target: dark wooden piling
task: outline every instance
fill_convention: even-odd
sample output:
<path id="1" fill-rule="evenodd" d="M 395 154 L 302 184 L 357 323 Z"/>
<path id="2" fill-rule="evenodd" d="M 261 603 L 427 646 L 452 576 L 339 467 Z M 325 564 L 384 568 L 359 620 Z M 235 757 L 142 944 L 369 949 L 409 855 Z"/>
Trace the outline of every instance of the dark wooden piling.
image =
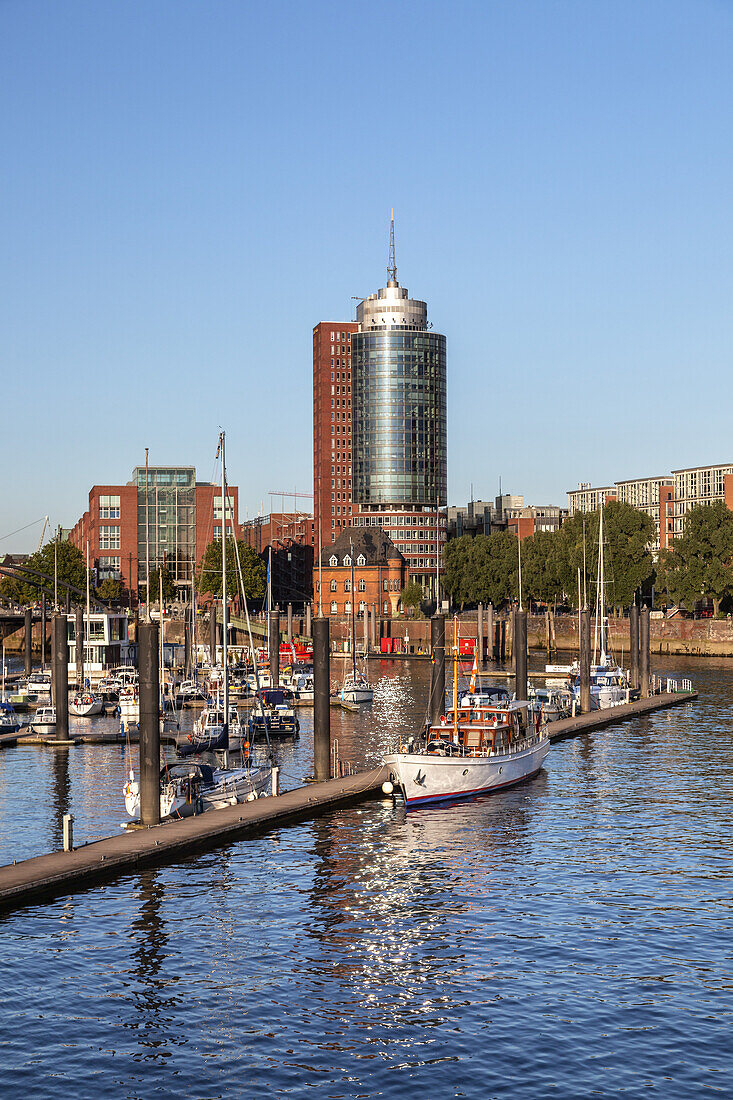
<path id="1" fill-rule="evenodd" d="M 444 712 L 445 700 L 445 617 L 441 614 L 432 615 L 431 624 L 431 655 L 432 659 L 429 714 L 431 723 L 436 725 Z"/>
<path id="2" fill-rule="evenodd" d="M 280 616 L 278 611 L 274 611 L 270 613 L 269 634 L 269 656 L 271 683 L 273 688 L 279 686 L 279 678 L 280 658 L 279 654 L 280 640 Z"/>
<path id="3" fill-rule="evenodd" d="M 330 757 L 331 753 L 330 732 L 330 656 L 329 619 L 319 615 L 313 622 L 314 707 L 314 777 L 317 782 L 324 782 L 330 778 Z"/>
<path id="4" fill-rule="evenodd" d="M 160 820 L 160 697 L 158 654 L 158 624 L 153 622 L 140 623 L 138 648 L 139 662 L 139 738 L 141 823 L 150 826 L 157 825 Z"/>
<path id="5" fill-rule="evenodd" d="M 640 685 L 639 668 L 639 607 L 635 602 L 630 609 L 629 621 L 630 641 L 630 686 L 634 691 L 638 690 Z"/>
<path id="6" fill-rule="evenodd" d="M 54 703 L 56 710 L 55 740 L 60 741 L 68 741 L 69 735 L 68 692 L 68 652 L 67 617 L 63 614 L 55 614 L 53 618 L 53 675 Z"/>
<path id="7" fill-rule="evenodd" d="M 24 669 L 26 678 L 30 676 L 32 672 L 32 608 L 25 608 L 24 623 L 24 659 L 25 665 Z"/>
<path id="8" fill-rule="evenodd" d="M 580 697 L 581 713 L 586 714 L 590 712 L 591 708 L 590 673 L 590 609 L 582 609 L 581 616 L 579 645 L 580 655 Z"/>
<path id="9" fill-rule="evenodd" d="M 639 621 L 640 628 L 639 632 L 640 636 L 639 659 L 640 689 L 642 698 L 648 698 L 650 694 L 650 648 L 649 609 L 645 605 L 641 610 Z"/>
<path id="10" fill-rule="evenodd" d="M 523 610 L 517 610 L 514 614 L 513 639 L 513 650 L 515 657 L 516 676 L 515 681 L 515 691 L 517 700 L 526 700 L 528 691 L 527 660 L 527 613 Z"/>

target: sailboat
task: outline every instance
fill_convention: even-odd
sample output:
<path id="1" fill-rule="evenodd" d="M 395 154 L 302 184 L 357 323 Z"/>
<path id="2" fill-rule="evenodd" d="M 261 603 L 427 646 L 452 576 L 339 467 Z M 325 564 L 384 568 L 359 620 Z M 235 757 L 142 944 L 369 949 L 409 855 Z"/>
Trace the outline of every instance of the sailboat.
<path id="1" fill-rule="evenodd" d="M 401 790 L 408 809 L 416 807 L 489 794 L 517 784 L 537 774 L 550 748 L 550 742 L 544 729 L 532 720 L 530 704 L 522 699 L 488 704 L 481 701 L 469 709 L 458 706 L 458 653 L 457 622 L 454 618 L 454 646 L 453 703 L 438 724 L 428 726 L 426 732 L 418 739 L 411 737 L 394 752 L 386 755 L 384 761 Z"/>
<path id="2" fill-rule="evenodd" d="M 234 747 L 229 735 L 239 729 L 231 722 L 232 714 L 229 697 L 227 569 L 227 514 L 228 506 L 225 457 L 225 434 L 221 431 L 217 456 L 221 455 L 222 522 L 223 692 L 223 697 L 197 737 L 195 733 L 177 749 L 181 757 L 210 750 L 222 758 L 221 766 L 192 761 L 167 765 L 161 770 L 160 819 L 187 816 L 269 795 L 272 791 L 272 766 L 270 761 L 268 737 L 266 760 L 257 760 L 249 741 L 241 742 L 241 732 L 236 734 L 241 746 L 241 767 L 230 768 L 230 751 Z M 139 817 L 140 807 L 139 785 L 131 771 L 124 789 L 126 809 L 132 818 Z M 248 609 L 235 537 L 235 550 L 251 645 L 252 641 Z"/>
<path id="3" fill-rule="evenodd" d="M 354 704 L 372 702 L 374 697 L 374 690 L 364 673 L 357 669 L 355 638 L 355 595 L 354 572 L 354 550 L 352 542 L 350 555 L 351 569 L 351 608 L 350 631 L 351 672 L 345 678 L 341 689 L 338 694 L 340 701 L 344 703 Z"/>
<path id="4" fill-rule="evenodd" d="M 605 605 L 604 521 L 604 507 L 602 503 L 600 510 L 598 561 L 594 642 L 594 658 L 590 670 L 591 710 L 606 709 L 630 702 L 630 687 L 626 673 L 614 660 L 608 649 L 608 622 Z M 579 675 L 573 686 L 576 703 L 580 702 L 580 680 Z"/>
<path id="5" fill-rule="evenodd" d="M 104 702 L 101 696 L 84 688 L 84 681 L 83 670 L 84 666 L 85 634 L 91 636 L 90 591 L 89 553 L 89 541 L 86 545 L 86 623 L 83 629 L 81 638 L 76 638 L 76 646 L 80 654 L 80 662 L 82 670 L 82 683 L 78 685 L 78 689 L 73 699 L 69 703 L 68 711 L 70 716 L 79 717 L 90 717 L 101 714 L 104 708 Z"/>

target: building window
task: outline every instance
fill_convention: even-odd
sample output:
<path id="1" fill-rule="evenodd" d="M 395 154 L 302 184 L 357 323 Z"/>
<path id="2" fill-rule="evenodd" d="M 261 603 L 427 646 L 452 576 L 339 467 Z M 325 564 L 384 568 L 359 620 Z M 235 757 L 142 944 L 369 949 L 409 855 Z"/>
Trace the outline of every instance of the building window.
<path id="1" fill-rule="evenodd" d="M 351 603 L 347 601 L 344 608 L 344 612 L 347 616 L 351 614 Z"/>
<path id="2" fill-rule="evenodd" d="M 388 602 L 384 600 L 383 605 L 383 611 L 385 614 L 388 613 L 389 608 L 388 606 Z"/>
<path id="3" fill-rule="evenodd" d="M 351 565 L 351 559 L 349 555 L 346 555 L 344 559 L 344 565 L 348 567 L 352 566 Z"/>
<path id="4" fill-rule="evenodd" d="M 366 585 L 365 584 L 365 579 L 361 578 L 358 583 L 358 588 L 360 592 L 364 592 L 365 590 Z"/>
<path id="5" fill-rule="evenodd" d="M 99 526 L 99 550 L 120 550 L 120 526 L 103 526 Z"/>
<path id="6" fill-rule="evenodd" d="M 120 496 L 100 495 L 99 500 L 99 519 L 120 519 Z"/>
<path id="7" fill-rule="evenodd" d="M 357 565 L 362 566 L 366 565 L 366 560 L 364 555 L 359 555 L 358 559 L 357 560 Z"/>
<path id="8" fill-rule="evenodd" d="M 359 614 L 362 615 L 366 614 L 366 605 L 364 601 L 362 600 L 359 604 Z"/>
<path id="9" fill-rule="evenodd" d="M 333 600 L 330 605 L 330 613 L 334 615 L 336 614 L 338 609 L 337 607 L 337 603 Z"/>
<path id="10" fill-rule="evenodd" d="M 121 558 L 118 556 L 104 556 L 99 558 L 99 580 L 110 579 L 121 580 Z"/>
<path id="11" fill-rule="evenodd" d="M 338 561 L 336 556 L 334 555 L 333 554 L 329 560 L 330 566 L 334 567 L 338 565 Z"/>
<path id="12" fill-rule="evenodd" d="M 337 591 L 337 581 L 333 578 L 330 583 L 330 589 L 333 593 Z"/>
<path id="13" fill-rule="evenodd" d="M 383 589 L 384 591 L 388 591 L 388 582 L 387 580 L 383 580 Z"/>
<path id="14" fill-rule="evenodd" d="M 351 590 L 351 583 L 350 579 L 347 578 L 344 582 L 344 591 L 346 592 L 350 592 Z"/>

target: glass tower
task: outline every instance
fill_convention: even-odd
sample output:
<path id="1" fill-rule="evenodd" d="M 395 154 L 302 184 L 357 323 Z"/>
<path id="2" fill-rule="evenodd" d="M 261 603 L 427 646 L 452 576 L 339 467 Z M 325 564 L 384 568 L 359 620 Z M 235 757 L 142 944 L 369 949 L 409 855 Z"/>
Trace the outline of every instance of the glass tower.
<path id="1" fill-rule="evenodd" d="M 410 573 L 426 590 L 434 592 L 444 536 L 444 519 L 438 512 L 447 505 L 446 337 L 428 329 L 426 303 L 408 298 L 408 291 L 397 284 L 395 267 L 386 286 L 360 303 L 356 311 L 359 330 L 351 336 L 353 497 L 360 514 L 359 525 L 374 523 L 384 527 L 392 537 L 407 540 L 397 544 L 408 561 Z"/>

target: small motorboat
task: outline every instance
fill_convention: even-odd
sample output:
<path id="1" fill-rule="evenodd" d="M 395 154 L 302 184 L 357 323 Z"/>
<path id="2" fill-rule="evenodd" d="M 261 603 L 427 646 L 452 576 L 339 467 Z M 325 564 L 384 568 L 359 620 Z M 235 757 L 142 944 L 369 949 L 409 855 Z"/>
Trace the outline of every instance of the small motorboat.
<path id="1" fill-rule="evenodd" d="M 251 738 L 266 728 L 270 736 L 289 736 L 298 737 L 300 726 L 294 707 L 294 693 L 288 688 L 270 688 L 262 691 L 260 698 L 262 703 L 256 703 L 250 714 L 248 726 Z"/>
<path id="2" fill-rule="evenodd" d="M 22 728 L 22 723 L 16 712 L 12 703 L 4 701 L 0 703 L 0 735 L 17 733 Z"/>
<path id="3" fill-rule="evenodd" d="M 298 703 L 312 704 L 314 701 L 314 678 L 312 673 L 296 673 L 293 679 L 292 690 L 295 698 Z"/>
<path id="4" fill-rule="evenodd" d="M 197 702 L 205 702 L 207 698 L 207 694 L 199 683 L 193 680 L 187 680 L 178 685 L 175 691 L 175 705 L 179 707 L 186 705 L 190 705 Z"/>
<path id="5" fill-rule="evenodd" d="M 77 692 L 69 704 L 69 714 L 74 717 L 86 718 L 101 714 L 104 708 L 104 704 L 103 699 L 99 696 L 90 692 L 87 691 L 83 692 Z"/>
<path id="6" fill-rule="evenodd" d="M 37 698 L 40 697 L 50 697 L 51 685 L 51 678 L 50 674 L 38 671 L 39 672 L 32 673 L 27 682 L 27 690 L 29 695 L 33 695 Z"/>
<path id="7" fill-rule="evenodd" d="M 139 722 L 139 693 L 137 684 L 128 683 L 120 690 L 118 703 L 122 719 L 129 723 L 130 721 Z"/>
<path id="8" fill-rule="evenodd" d="M 54 731 L 56 726 L 56 707 L 51 705 L 39 707 L 30 723 L 31 728 L 36 732 L 41 733 L 48 733 Z"/>

